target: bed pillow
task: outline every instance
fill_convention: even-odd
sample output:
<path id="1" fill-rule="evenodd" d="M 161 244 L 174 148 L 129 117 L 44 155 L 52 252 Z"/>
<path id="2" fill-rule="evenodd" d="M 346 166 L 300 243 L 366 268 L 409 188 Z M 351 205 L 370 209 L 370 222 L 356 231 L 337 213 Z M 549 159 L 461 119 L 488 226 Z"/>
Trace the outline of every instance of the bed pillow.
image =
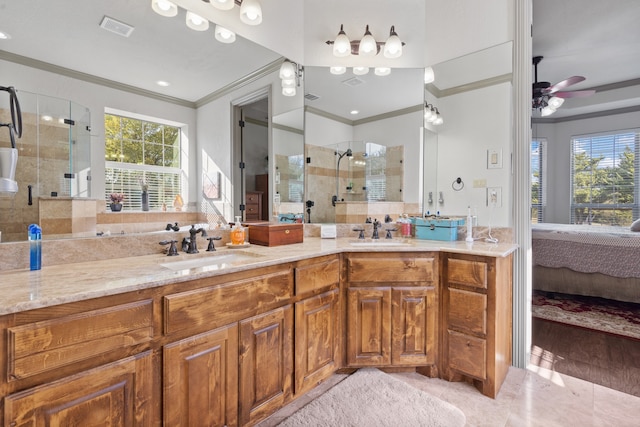
<path id="1" fill-rule="evenodd" d="M 638 232 L 640 232 L 640 219 L 638 219 L 632 223 L 631 228 L 630 226 L 631 231 Z"/>

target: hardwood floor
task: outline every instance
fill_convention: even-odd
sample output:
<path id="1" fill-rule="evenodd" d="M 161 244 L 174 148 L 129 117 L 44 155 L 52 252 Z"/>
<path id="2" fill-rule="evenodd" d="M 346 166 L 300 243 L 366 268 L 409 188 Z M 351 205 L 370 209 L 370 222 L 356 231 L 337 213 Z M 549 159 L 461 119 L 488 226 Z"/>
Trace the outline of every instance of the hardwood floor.
<path id="1" fill-rule="evenodd" d="M 534 318 L 532 325 L 532 363 L 561 373 L 633 395 L 640 396 L 640 341 L 601 332 Z"/>

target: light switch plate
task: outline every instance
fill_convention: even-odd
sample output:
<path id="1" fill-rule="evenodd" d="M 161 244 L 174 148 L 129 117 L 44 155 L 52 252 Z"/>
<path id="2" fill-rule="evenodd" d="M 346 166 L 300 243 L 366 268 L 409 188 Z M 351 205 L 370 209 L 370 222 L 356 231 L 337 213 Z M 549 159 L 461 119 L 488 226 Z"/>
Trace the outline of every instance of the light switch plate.
<path id="1" fill-rule="evenodd" d="M 488 149 L 487 152 L 487 169 L 499 169 L 503 167 L 502 153 L 502 149 Z"/>
<path id="2" fill-rule="evenodd" d="M 321 227 L 321 238 L 336 238 L 337 236 L 337 228 L 335 224 L 322 224 Z"/>

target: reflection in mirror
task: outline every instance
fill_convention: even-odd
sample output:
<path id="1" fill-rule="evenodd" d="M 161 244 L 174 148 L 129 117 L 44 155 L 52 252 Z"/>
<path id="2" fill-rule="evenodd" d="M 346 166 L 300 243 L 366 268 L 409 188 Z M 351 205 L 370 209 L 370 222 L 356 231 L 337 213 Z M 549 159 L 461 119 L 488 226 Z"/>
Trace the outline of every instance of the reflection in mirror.
<path id="1" fill-rule="evenodd" d="M 275 175 L 274 179 L 275 193 L 273 200 L 274 210 L 279 217 L 292 218 L 302 218 L 304 210 L 303 204 L 304 192 L 304 124 L 303 109 L 299 108 L 294 110 L 276 115 L 272 118 L 273 138 L 273 149 L 275 160 Z"/>
<path id="2" fill-rule="evenodd" d="M 418 214 L 422 209 L 420 179 L 422 167 L 421 145 L 422 141 L 424 95 L 423 90 L 424 69 L 393 69 L 389 76 L 377 76 L 372 72 L 361 77 L 350 74 L 332 75 L 326 67 L 305 67 L 305 167 L 306 199 L 313 201 L 312 222 L 360 223 L 370 216 L 382 219 L 389 214 L 394 220 L 403 213 Z"/>

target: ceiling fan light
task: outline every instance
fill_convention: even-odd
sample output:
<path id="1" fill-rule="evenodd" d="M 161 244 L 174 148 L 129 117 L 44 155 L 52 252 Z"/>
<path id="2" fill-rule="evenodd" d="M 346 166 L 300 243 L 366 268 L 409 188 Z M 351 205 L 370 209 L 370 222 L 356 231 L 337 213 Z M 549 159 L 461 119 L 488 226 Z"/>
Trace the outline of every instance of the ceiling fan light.
<path id="1" fill-rule="evenodd" d="M 170 1 L 166 0 L 152 0 L 152 9 L 157 13 L 162 16 L 169 17 L 173 17 L 177 15 L 178 9 L 176 5 Z"/>
<path id="2" fill-rule="evenodd" d="M 243 23 L 250 25 L 259 25 L 262 21 L 262 11 L 261 6 L 258 0 L 242 0 L 240 8 L 240 18 Z"/>
<path id="3" fill-rule="evenodd" d="M 345 73 L 346 71 L 346 67 L 340 66 L 333 66 L 331 67 L 330 68 L 330 73 L 336 75 L 341 75 Z"/>
<path id="4" fill-rule="evenodd" d="M 550 98 L 547 105 L 555 110 L 561 106 L 564 102 L 565 101 L 563 98 L 559 98 L 559 97 L 554 96 Z"/>
<path id="5" fill-rule="evenodd" d="M 296 72 L 295 67 L 293 63 L 289 61 L 284 61 L 281 65 L 280 69 L 279 76 L 282 79 L 293 79 L 296 74 Z"/>
<path id="6" fill-rule="evenodd" d="M 343 29 L 343 25 L 341 25 L 340 30 L 336 38 L 333 43 L 333 55 L 337 57 L 345 57 L 351 55 L 351 42 L 346 34 Z"/>
<path id="7" fill-rule="evenodd" d="M 435 80 L 435 76 L 434 71 L 432 67 L 426 67 L 424 73 L 424 83 L 427 84 L 431 83 Z"/>
<path id="8" fill-rule="evenodd" d="M 215 30 L 215 36 L 216 40 L 220 41 L 220 42 L 229 44 L 235 42 L 236 38 L 236 34 L 233 32 L 219 25 L 216 25 Z"/>
<path id="9" fill-rule="evenodd" d="M 551 107 L 552 106 L 547 106 L 541 109 L 541 116 L 544 117 L 551 115 L 556 112 L 556 109 Z"/>
<path id="10" fill-rule="evenodd" d="M 294 87 L 283 87 L 282 90 L 282 94 L 285 96 L 295 96 L 296 94 L 296 88 Z"/>
<path id="11" fill-rule="evenodd" d="M 386 76 L 390 75 L 391 71 L 391 68 L 387 67 L 376 67 L 374 70 L 374 74 L 378 76 Z"/>
<path id="12" fill-rule="evenodd" d="M 400 57 L 402 54 L 402 50 L 403 46 L 401 41 L 396 32 L 394 26 L 391 26 L 390 35 L 384 45 L 384 49 L 383 53 L 386 58 L 391 58 L 391 59 Z"/>
<path id="13" fill-rule="evenodd" d="M 369 71 L 369 67 L 359 66 L 355 66 L 357 67 L 353 67 L 353 74 L 358 75 L 366 75 Z"/>
<path id="14" fill-rule="evenodd" d="M 235 4 L 234 0 L 209 0 L 209 3 L 215 8 L 221 10 L 232 10 Z"/>
<path id="15" fill-rule="evenodd" d="M 359 44 L 358 51 L 358 55 L 365 57 L 371 57 L 377 55 L 378 51 L 378 47 L 376 41 L 369 30 L 369 26 L 367 24 L 365 33 Z"/>
<path id="16" fill-rule="evenodd" d="M 198 15 L 192 12 L 187 11 L 186 16 L 186 25 L 190 28 L 196 31 L 206 31 L 209 27 L 209 21 Z"/>

